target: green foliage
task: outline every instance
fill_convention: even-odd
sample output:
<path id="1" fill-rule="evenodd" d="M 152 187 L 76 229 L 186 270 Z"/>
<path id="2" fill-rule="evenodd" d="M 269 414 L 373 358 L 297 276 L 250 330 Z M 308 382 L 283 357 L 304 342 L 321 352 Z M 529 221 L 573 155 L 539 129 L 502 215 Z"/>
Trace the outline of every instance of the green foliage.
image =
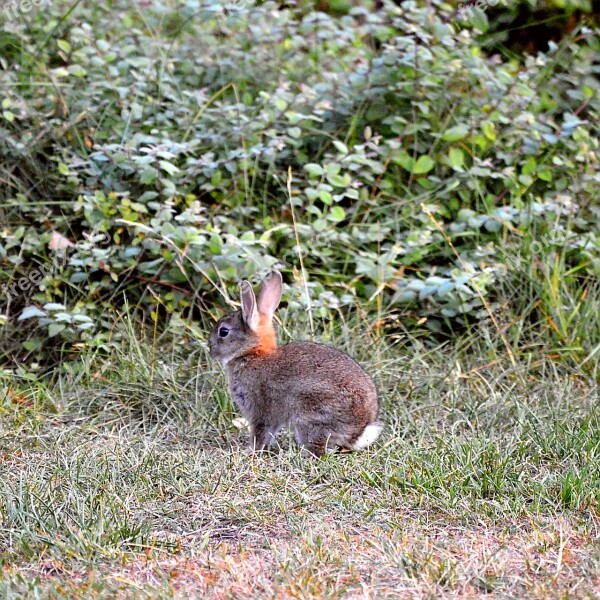
<path id="1" fill-rule="evenodd" d="M 338 319 L 338 309 L 377 301 L 393 319 L 424 320 L 429 328 L 463 327 L 495 310 L 515 260 L 546 231 L 565 231 L 560 244 L 546 243 L 528 259 L 552 263 L 560 256 L 559 286 L 592 290 L 600 263 L 597 201 L 600 172 L 596 129 L 600 104 L 594 64 L 600 45 L 593 31 L 585 30 L 546 53 L 527 57 L 523 63 L 486 56 L 473 32 L 443 3 L 434 2 L 432 11 L 413 1 L 374 12 L 357 6 L 341 17 L 280 7 L 274 3 L 240 6 L 224 13 L 219 3 L 145 3 L 143 10 L 126 3 L 92 6 L 57 2 L 3 23 L 0 51 L 0 157 L 3 183 L 0 264 L 3 281 L 13 284 L 43 265 L 47 271 L 42 283 L 11 297 L 0 326 L 11 338 L 4 355 L 47 359 L 55 351 L 65 359 L 87 346 L 109 349 L 116 311 L 126 298 L 146 318 L 166 322 L 179 334 L 198 317 L 206 327 L 226 288 L 275 264 L 296 269 L 300 252 L 308 272 L 312 308 L 324 319 Z M 307 303 L 300 277 L 290 278 L 289 305 L 303 320 Z M 23 310 L 34 306 L 47 313 L 17 322 Z M 59 252 L 54 231 L 75 244 Z M 592 345 L 579 339 L 583 357 Z M 42 309 L 50 303 L 62 305 L 57 312 Z"/>

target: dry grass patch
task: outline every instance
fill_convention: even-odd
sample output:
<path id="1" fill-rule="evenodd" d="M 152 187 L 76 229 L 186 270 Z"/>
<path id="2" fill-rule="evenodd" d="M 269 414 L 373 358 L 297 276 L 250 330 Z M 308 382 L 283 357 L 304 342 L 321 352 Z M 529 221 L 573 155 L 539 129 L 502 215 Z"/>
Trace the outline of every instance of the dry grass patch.
<path id="1" fill-rule="evenodd" d="M 45 559 L 25 567 L 4 566 L 4 578 L 15 581 L 38 581 L 36 589 L 68 597 L 72 594 L 110 595 L 114 593 L 137 596 L 234 598 L 239 597 L 305 598 L 365 598 L 388 597 L 422 598 L 439 597 L 472 598 L 484 596 L 491 598 L 520 597 L 536 598 L 561 597 L 591 598 L 600 590 L 599 547 L 596 539 L 566 517 L 551 519 L 523 518 L 499 527 L 482 524 L 468 527 L 440 519 L 421 527 L 418 516 L 407 514 L 401 519 L 384 526 L 340 528 L 331 523 L 311 523 L 311 531 L 295 538 L 266 536 L 262 543 L 240 531 L 236 542 L 202 541 L 183 542 L 175 555 L 149 549 L 145 553 L 124 554 L 119 561 L 104 563 L 92 569 L 70 569 L 60 561 Z M 597 532 L 600 521 L 596 518 L 592 523 Z"/>

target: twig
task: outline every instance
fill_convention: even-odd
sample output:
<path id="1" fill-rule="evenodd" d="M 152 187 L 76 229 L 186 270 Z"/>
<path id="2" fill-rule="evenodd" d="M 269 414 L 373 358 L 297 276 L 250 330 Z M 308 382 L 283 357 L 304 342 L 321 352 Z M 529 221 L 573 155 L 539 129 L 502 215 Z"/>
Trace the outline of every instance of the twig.
<path id="1" fill-rule="evenodd" d="M 294 208 L 292 200 L 292 168 L 290 165 L 288 168 L 287 187 L 292 216 L 293 224 L 298 252 L 303 281 L 307 303 L 307 307 L 311 332 L 311 336 L 314 337 L 314 325 L 312 315 L 312 307 L 307 282 L 307 276 L 304 265 L 297 225 Z"/>

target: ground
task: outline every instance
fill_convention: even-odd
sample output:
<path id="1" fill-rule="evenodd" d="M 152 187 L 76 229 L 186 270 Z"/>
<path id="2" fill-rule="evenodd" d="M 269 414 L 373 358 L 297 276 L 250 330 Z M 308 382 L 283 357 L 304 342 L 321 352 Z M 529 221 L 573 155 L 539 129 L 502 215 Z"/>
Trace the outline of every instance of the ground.
<path id="1" fill-rule="evenodd" d="M 236 414 L 228 401 L 223 373 L 201 353 L 190 358 L 193 374 L 158 361 L 148 372 L 142 360 L 121 363 L 118 373 L 110 361 L 92 375 L 66 376 L 50 385 L 6 383 L 0 422 L 0 597 L 84 597 L 345 598 L 517 597 L 595 598 L 600 592 L 600 436 L 596 374 L 522 356 L 515 365 L 505 358 L 485 363 L 446 347 L 409 356 L 391 349 L 361 361 L 374 375 L 383 399 L 384 434 L 373 448 L 359 453 L 330 455 L 321 460 L 301 458 L 290 437 L 283 434 L 279 453 L 251 455 L 244 450 L 246 431 L 236 429 Z"/>

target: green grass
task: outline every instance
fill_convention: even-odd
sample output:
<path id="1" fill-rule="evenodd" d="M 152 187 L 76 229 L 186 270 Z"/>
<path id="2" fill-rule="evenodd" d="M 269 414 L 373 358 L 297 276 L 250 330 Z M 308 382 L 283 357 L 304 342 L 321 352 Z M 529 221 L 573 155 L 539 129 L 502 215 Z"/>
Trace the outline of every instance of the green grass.
<path id="1" fill-rule="evenodd" d="M 222 371 L 208 359 L 202 342 L 190 349 L 136 338 L 80 376 L 65 375 L 51 385 L 5 382 L 0 407 L 0 597 L 168 597 L 294 597 L 299 598 L 480 596 L 491 592 L 497 597 L 593 597 L 600 585 L 600 545 L 598 541 L 600 486 L 600 418 L 597 365 L 592 358 L 583 370 L 518 353 L 514 367 L 499 347 L 484 346 L 482 332 L 460 343 L 431 348 L 413 338 L 366 340 L 349 328 L 333 340 L 360 359 L 375 377 L 383 400 L 384 435 L 371 450 L 350 455 L 332 455 L 320 461 L 302 459 L 288 435 L 282 435 L 280 452 L 272 456 L 250 455 L 244 450 L 245 432 L 237 430 Z"/>

